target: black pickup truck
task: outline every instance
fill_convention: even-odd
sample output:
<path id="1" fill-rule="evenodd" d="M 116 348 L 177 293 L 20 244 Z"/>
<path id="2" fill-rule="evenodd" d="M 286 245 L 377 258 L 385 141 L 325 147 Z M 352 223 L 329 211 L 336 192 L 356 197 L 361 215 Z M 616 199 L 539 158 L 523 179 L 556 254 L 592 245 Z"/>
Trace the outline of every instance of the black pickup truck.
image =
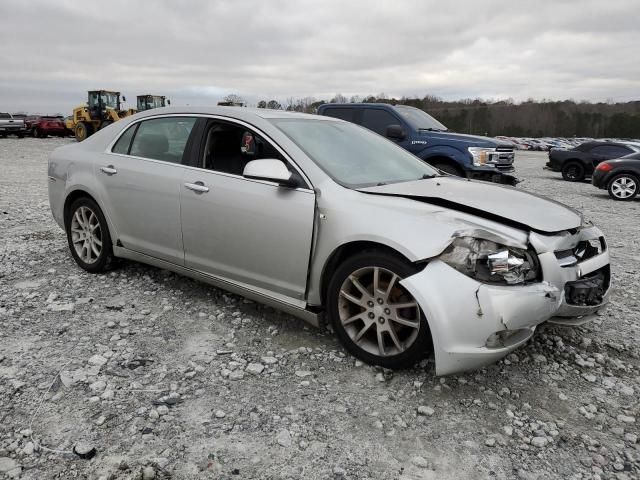
<path id="1" fill-rule="evenodd" d="M 549 160 L 544 168 L 554 171 L 561 172 L 564 180 L 575 182 L 582 181 L 588 176 L 592 175 L 596 166 L 603 161 L 624 156 L 633 153 L 640 152 L 639 146 L 624 143 L 614 142 L 606 142 L 595 141 L 591 142 L 585 142 L 574 148 L 569 150 L 559 149 L 551 149 L 548 154 Z"/>

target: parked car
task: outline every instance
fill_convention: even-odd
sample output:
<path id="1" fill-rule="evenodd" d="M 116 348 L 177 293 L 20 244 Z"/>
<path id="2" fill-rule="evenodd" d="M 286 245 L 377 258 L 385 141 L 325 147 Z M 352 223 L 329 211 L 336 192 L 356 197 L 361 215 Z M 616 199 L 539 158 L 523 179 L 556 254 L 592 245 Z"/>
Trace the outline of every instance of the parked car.
<path id="1" fill-rule="evenodd" d="M 24 121 L 20 119 L 14 119 L 11 114 L 2 112 L 0 112 L 0 137 L 4 138 L 10 135 L 15 135 L 19 138 L 23 138 L 25 133 L 25 128 Z"/>
<path id="2" fill-rule="evenodd" d="M 621 143 L 592 141 L 584 143 L 572 149 L 568 150 L 554 149 L 550 150 L 548 156 L 549 160 L 544 168 L 554 171 L 561 172 L 564 180 L 575 182 L 584 180 L 587 176 L 591 176 L 596 166 L 602 161 L 614 158 L 618 158 L 636 152 L 640 151 L 640 148 L 627 144 Z"/>
<path id="3" fill-rule="evenodd" d="M 433 351 L 437 375 L 475 368 L 499 359 L 527 341 L 544 321 L 582 323 L 607 303 L 610 288 L 609 255 L 601 230 L 584 221 L 580 213 L 552 200 L 502 185 L 470 181 L 441 173 L 394 143 L 358 125 L 329 117 L 271 110 L 227 107 L 170 107 L 150 110 L 119 121 L 81 143 L 59 147 L 48 158 L 49 200 L 54 218 L 66 232 L 71 255 L 80 267 L 91 273 L 104 271 L 115 256 L 130 259 L 178 272 L 283 310 L 317 325 L 325 315 L 345 348 L 361 360 L 390 368 L 408 367 Z"/>
<path id="4" fill-rule="evenodd" d="M 637 195 L 640 188 L 640 153 L 634 153 L 618 159 L 609 160 L 599 163 L 594 172 L 592 178 L 592 184 L 601 189 L 606 189 L 613 200 L 625 201 L 629 201 L 634 199 Z"/>
<path id="5" fill-rule="evenodd" d="M 337 118 L 358 124 L 388 138 L 436 168 L 449 174 L 513 185 L 517 183 L 516 177 L 512 175 L 514 158 L 513 144 L 485 137 L 452 133 L 442 124 L 422 110 L 408 106 L 370 103 L 325 104 L 318 107 L 318 114 Z"/>
<path id="6" fill-rule="evenodd" d="M 65 127 L 64 120 L 56 116 L 39 116 L 30 120 L 29 120 L 27 125 L 29 132 L 33 137 L 44 138 L 50 135 L 63 137 L 67 135 L 67 131 Z"/>

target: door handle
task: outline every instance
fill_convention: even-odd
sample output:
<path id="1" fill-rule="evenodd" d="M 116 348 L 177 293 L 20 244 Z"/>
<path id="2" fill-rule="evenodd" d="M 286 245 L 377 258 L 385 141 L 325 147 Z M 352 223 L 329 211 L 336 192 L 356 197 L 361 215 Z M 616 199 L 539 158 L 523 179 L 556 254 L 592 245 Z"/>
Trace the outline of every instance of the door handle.
<path id="1" fill-rule="evenodd" d="M 116 174 L 117 172 L 113 165 L 109 165 L 105 167 L 104 166 L 100 168 L 101 172 L 110 176 Z"/>
<path id="2" fill-rule="evenodd" d="M 203 182 L 199 181 L 192 183 L 185 183 L 184 185 L 186 188 L 191 190 L 197 193 L 204 193 L 209 192 L 209 187 L 205 186 Z"/>

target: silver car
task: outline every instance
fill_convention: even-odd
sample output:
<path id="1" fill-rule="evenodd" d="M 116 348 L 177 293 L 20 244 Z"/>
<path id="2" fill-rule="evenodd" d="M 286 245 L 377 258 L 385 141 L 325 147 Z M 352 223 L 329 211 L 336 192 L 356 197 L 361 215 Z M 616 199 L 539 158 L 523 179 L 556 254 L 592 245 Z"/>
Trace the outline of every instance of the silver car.
<path id="1" fill-rule="evenodd" d="M 258 109 L 226 107 L 169 107 L 137 114 L 107 127 L 81 143 L 60 147 L 49 158 L 49 199 L 54 218 L 66 232 L 71 253 L 78 265 L 89 272 L 105 271 L 113 257 L 126 258 L 171 270 L 275 307 L 316 325 L 326 317 L 345 348 L 361 360 L 390 368 L 408 367 L 432 353 L 437 375 L 476 368 L 499 359 L 528 340 L 538 325 L 548 320 L 579 325 L 607 303 L 610 290 L 609 254 L 601 231 L 583 220 L 579 213 L 552 200 L 509 187 L 462 179 L 442 174 L 388 140 L 357 125 L 333 118 Z"/>

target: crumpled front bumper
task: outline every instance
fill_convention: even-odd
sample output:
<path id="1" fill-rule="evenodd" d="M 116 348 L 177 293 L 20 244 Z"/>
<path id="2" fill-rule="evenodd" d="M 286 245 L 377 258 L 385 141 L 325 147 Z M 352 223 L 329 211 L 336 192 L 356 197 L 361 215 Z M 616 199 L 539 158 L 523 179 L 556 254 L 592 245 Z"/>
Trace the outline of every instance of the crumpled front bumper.
<path id="1" fill-rule="evenodd" d="M 603 269 L 608 270 L 609 256 L 606 249 L 601 253 L 575 265 L 562 266 L 556 257 L 555 251 L 575 247 L 579 241 L 603 237 L 596 227 L 590 227 L 572 235 L 544 236 L 532 233 L 529 240 L 538 253 L 544 281 L 521 286 L 504 286 L 482 283 L 464 275 L 437 258 L 429 262 L 423 270 L 401 282 L 417 300 L 428 320 L 432 335 L 437 375 L 445 375 L 477 368 L 492 363 L 508 354 L 530 338 L 538 325 L 550 319 L 559 323 L 580 324 L 586 321 L 607 303 L 610 292 L 610 281 L 598 305 L 573 305 L 567 302 L 565 294 L 565 285 Z"/>

